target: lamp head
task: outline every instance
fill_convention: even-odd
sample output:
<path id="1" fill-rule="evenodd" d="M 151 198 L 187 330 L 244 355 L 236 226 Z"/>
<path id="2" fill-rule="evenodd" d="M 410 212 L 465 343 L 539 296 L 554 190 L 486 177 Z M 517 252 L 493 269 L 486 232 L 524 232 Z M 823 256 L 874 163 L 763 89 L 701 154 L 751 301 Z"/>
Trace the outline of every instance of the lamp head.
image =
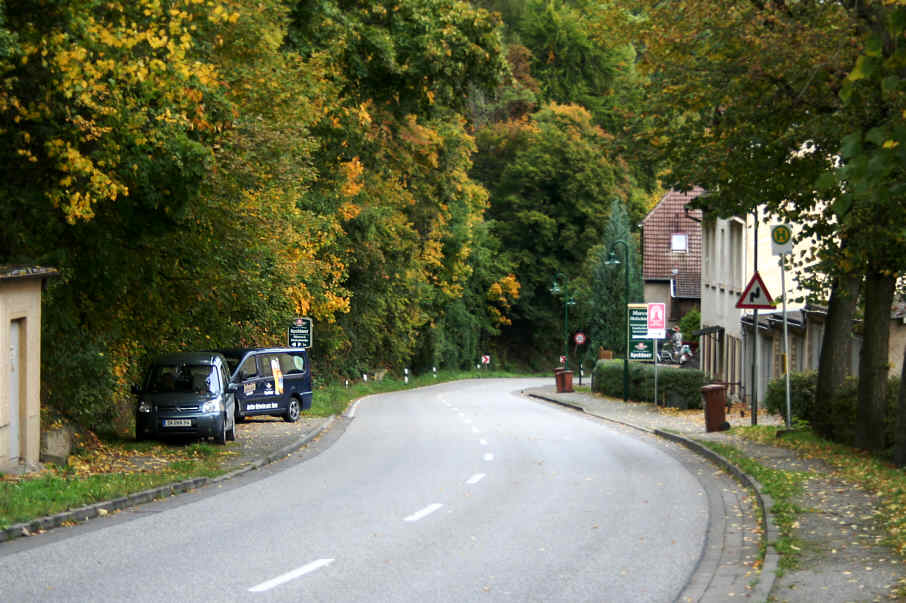
<path id="1" fill-rule="evenodd" d="M 614 250 L 610 250 L 608 258 L 605 262 L 606 265 L 618 265 L 621 263 L 616 254 Z"/>

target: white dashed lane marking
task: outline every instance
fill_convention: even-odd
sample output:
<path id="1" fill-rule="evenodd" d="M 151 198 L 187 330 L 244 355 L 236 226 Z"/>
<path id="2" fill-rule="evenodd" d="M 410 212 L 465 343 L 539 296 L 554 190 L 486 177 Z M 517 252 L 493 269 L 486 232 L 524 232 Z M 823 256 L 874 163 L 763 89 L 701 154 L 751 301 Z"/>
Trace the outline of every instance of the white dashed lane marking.
<path id="1" fill-rule="evenodd" d="M 484 478 L 487 475 L 483 473 L 479 473 L 470 477 L 466 482 L 466 484 L 472 485 L 476 484 Z"/>
<path id="2" fill-rule="evenodd" d="M 251 592 L 264 592 L 280 585 L 327 566 L 332 563 L 335 559 L 319 559 L 294 570 L 281 575 L 248 589 Z"/>
<path id="3" fill-rule="evenodd" d="M 409 522 L 414 522 L 419 520 L 433 513 L 443 507 L 443 505 L 439 503 L 434 503 L 404 518 L 404 521 Z"/>

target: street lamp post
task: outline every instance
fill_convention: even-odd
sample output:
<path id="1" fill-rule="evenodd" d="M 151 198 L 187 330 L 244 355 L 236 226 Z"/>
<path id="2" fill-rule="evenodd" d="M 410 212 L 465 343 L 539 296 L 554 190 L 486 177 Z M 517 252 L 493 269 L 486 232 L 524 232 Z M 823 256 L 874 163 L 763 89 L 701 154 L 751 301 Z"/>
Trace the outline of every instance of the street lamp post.
<path id="1" fill-rule="evenodd" d="M 617 240 L 612 243 L 610 247 L 608 259 L 604 264 L 611 265 L 619 265 L 620 261 L 615 252 L 616 245 L 622 245 L 624 250 L 625 278 L 625 289 L 624 293 L 625 297 L 624 309 L 626 313 L 625 329 L 626 333 L 626 345 L 624 357 L 623 386 L 623 392 L 624 402 L 628 402 L 629 378 L 628 360 L 629 352 L 629 332 L 628 315 L 629 293 L 629 247 L 627 242 L 622 240 Z"/>
<path id="2" fill-rule="evenodd" d="M 560 272 L 556 272 L 553 284 L 550 290 L 555 295 L 563 292 L 564 306 L 563 333 L 563 346 L 564 368 L 568 370 L 568 306 L 576 303 L 570 298 L 569 291 L 568 277 Z M 561 278 L 564 284 L 562 291 L 559 283 Z"/>

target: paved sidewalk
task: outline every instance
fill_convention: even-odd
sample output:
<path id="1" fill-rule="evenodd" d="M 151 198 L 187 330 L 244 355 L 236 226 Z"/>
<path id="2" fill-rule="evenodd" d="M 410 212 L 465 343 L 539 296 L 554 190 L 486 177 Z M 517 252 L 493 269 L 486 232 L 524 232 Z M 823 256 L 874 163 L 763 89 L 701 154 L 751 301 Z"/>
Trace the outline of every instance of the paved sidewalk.
<path id="1" fill-rule="evenodd" d="M 723 466 L 726 461 L 698 443 L 705 440 L 716 440 L 739 449 L 749 457 L 768 467 L 793 472 L 803 472 L 806 476 L 803 494 L 794 503 L 802 509 L 793 534 L 803 546 L 797 567 L 777 572 L 778 556 L 772 545 L 779 535 L 769 512 L 773 502 L 756 481 L 731 465 L 725 468 L 747 485 L 751 484 L 761 509 L 755 512 L 741 501 L 735 506 L 745 512 L 728 524 L 720 553 L 720 564 L 704 591 L 689 598 L 690 588 L 680 600 L 725 601 L 745 596 L 751 600 L 793 603 L 823 601 L 841 602 L 898 600 L 895 590 L 906 582 L 906 565 L 893 551 L 881 545 L 885 535 L 875 519 L 880 511 L 879 501 L 875 495 L 835 478 L 830 468 L 819 460 L 802 457 L 792 450 L 755 443 L 728 432 L 705 433 L 704 411 L 675 413 L 670 409 L 659 409 L 648 403 L 628 403 L 590 393 L 557 394 L 552 386 L 524 390 L 526 394 L 575 408 L 594 416 L 678 441 Z M 754 589 L 737 589 L 745 581 L 750 585 L 753 578 L 744 547 L 739 544 L 737 532 L 747 533 L 760 513 L 766 528 L 767 551 L 760 579 Z M 751 425 L 751 417 L 735 411 L 726 418 L 732 426 Z M 760 412 L 758 419 L 760 425 L 783 425 L 779 417 Z M 724 493 L 724 513 L 733 513 L 732 497 Z"/>

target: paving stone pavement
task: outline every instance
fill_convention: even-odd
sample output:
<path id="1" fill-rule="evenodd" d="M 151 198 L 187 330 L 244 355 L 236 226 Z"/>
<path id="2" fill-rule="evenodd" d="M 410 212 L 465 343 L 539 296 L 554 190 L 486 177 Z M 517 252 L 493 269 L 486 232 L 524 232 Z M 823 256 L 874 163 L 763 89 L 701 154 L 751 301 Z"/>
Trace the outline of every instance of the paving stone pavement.
<path id="1" fill-rule="evenodd" d="M 739 534 L 752 536 L 752 523 L 758 518 L 750 499 L 761 497 L 768 510 L 773 503 L 770 498 L 744 490 L 745 494 L 724 492 L 723 511 L 729 518 L 738 513 L 738 522 L 728 521 L 723 539 L 709 543 L 715 548 L 720 547 L 721 566 L 700 598 L 688 598 L 679 600 L 724 601 L 739 597 L 789 603 L 906 600 L 896 595 L 906 580 L 906 564 L 895 552 L 882 544 L 884 533 L 877 519 L 880 509 L 878 497 L 854 485 L 840 481 L 823 461 L 805 458 L 789 449 L 756 443 L 729 432 L 705 433 L 704 412 L 693 413 L 659 409 L 652 404 L 621 401 L 586 392 L 557 394 L 552 386 L 529 390 L 525 393 L 577 408 L 589 414 L 627 426 L 650 431 L 671 432 L 693 441 L 715 440 L 737 448 L 766 467 L 805 473 L 803 493 L 793 502 L 802 509 L 793 534 L 803 546 L 797 567 L 780 571 L 777 577 L 762 576 L 761 583 L 771 582 L 768 593 L 736 588 L 744 580 L 751 582 L 754 576 L 746 553 L 739 550 Z M 727 420 L 732 426 L 751 425 L 751 418 L 737 411 L 728 414 Z M 758 416 L 758 424 L 782 425 L 782 418 L 762 412 Z M 774 572 L 766 559 L 763 573 Z M 711 511 L 720 512 L 720 506 L 712 504 Z"/>

